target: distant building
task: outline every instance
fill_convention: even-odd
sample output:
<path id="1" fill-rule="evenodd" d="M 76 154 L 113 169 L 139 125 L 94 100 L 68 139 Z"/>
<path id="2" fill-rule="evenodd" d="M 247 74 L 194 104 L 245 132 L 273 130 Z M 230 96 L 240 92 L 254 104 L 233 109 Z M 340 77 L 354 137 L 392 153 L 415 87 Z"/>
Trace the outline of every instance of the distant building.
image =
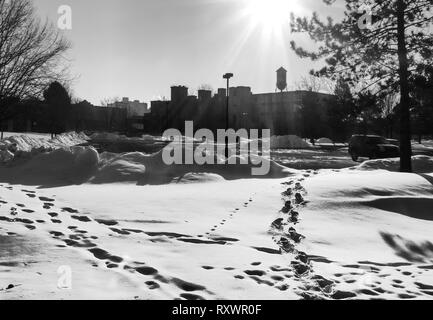
<path id="1" fill-rule="evenodd" d="M 176 102 L 181 102 L 187 98 L 188 96 L 188 88 L 185 86 L 172 86 L 171 89 L 171 101 Z"/>
<path id="2" fill-rule="evenodd" d="M 95 106 L 86 101 L 78 103 L 71 105 L 65 108 L 62 114 L 62 121 L 64 122 L 65 130 L 71 130 L 91 132 L 96 131 L 109 131 L 124 132 L 128 131 L 127 120 L 127 110 L 119 108 Z M 35 101 L 24 101 L 20 104 L 14 107 L 15 114 L 13 118 L 8 121 L 8 130 L 15 132 L 51 132 L 53 124 L 50 114 L 51 110 L 49 106 L 42 101 L 33 100 Z"/>
<path id="3" fill-rule="evenodd" d="M 229 119 L 230 127 L 237 130 L 241 128 L 252 129 L 271 129 L 272 134 L 279 135 L 293 134 L 302 135 L 301 111 L 305 103 L 313 101 L 323 120 L 326 116 L 326 104 L 332 95 L 308 91 L 292 91 L 257 94 L 253 94 L 250 87 L 240 86 L 230 88 Z M 225 128 L 226 114 L 226 89 L 219 89 L 213 97 L 211 91 L 199 90 L 198 97 L 188 95 L 188 88 L 183 86 L 171 87 L 172 96 L 170 101 L 151 101 L 151 113 L 146 115 L 144 129 L 149 133 L 159 134 L 169 128 L 184 130 L 184 121 L 194 121 L 195 129 L 206 128 L 214 131 Z"/>
<path id="4" fill-rule="evenodd" d="M 212 91 L 210 90 L 198 90 L 198 100 L 201 102 L 209 102 L 212 98 Z"/>
<path id="5" fill-rule="evenodd" d="M 142 103 L 138 100 L 130 101 L 129 98 L 125 97 L 120 101 L 117 101 L 113 103 L 108 105 L 108 107 L 126 109 L 127 111 L 127 115 L 128 119 L 136 117 L 142 117 L 146 114 L 150 113 L 147 103 Z"/>

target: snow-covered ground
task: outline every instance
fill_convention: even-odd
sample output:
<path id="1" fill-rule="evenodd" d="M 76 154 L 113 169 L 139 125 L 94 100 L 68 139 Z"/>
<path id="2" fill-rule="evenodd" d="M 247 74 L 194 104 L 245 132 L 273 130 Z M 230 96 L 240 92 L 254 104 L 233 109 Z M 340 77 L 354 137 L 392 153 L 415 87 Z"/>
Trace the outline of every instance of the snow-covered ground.
<path id="1" fill-rule="evenodd" d="M 16 134 L 6 132 L 4 135 L 4 139 L 0 140 L 0 164 L 4 163 L 8 163 L 15 159 L 15 160 L 22 159 L 30 159 L 34 156 L 41 153 L 66 147 L 71 147 L 77 145 L 86 143 L 89 139 L 85 134 L 72 132 L 61 134 L 51 139 L 50 135 L 34 133 Z"/>
<path id="2" fill-rule="evenodd" d="M 35 149 L 41 148 L 50 149 L 57 149 L 63 147 L 69 147 L 87 142 L 90 139 L 83 133 L 79 133 L 71 132 L 58 135 L 51 139 L 51 136 L 48 134 L 30 133 L 21 134 L 11 133 L 6 132 L 4 135 L 4 139 L 0 141 L 0 149 L 4 149 L 12 147 L 18 151 L 26 152 L 30 152 Z"/>
<path id="3" fill-rule="evenodd" d="M 309 169 L 339 169 L 351 167 L 359 165 L 359 163 L 353 161 L 350 156 L 347 148 L 342 148 L 340 149 L 332 150 L 310 149 L 312 150 L 288 149 L 272 150 L 271 155 L 272 159 L 278 163 L 287 167 L 300 170 Z"/>
<path id="4" fill-rule="evenodd" d="M 87 148 L 72 148 L 37 157 L 24 164 L 0 168 L 0 299 L 300 299 L 304 298 L 329 299 L 433 299 L 433 160 L 428 157 L 414 157 L 416 174 L 404 174 L 393 171 L 398 164 L 396 160 L 375 160 L 346 169 L 312 169 L 299 167 L 300 171 L 286 170 L 274 164 L 272 176 L 252 180 L 244 169 L 236 177 L 224 167 L 210 174 L 193 167 L 170 169 L 169 175 L 155 156 L 132 154 L 118 156 L 98 153 Z M 151 168 L 160 175 L 179 178 L 149 184 L 137 182 L 144 172 L 143 167 Z M 66 271 L 71 270 L 71 289 L 60 289 Z M 80 175 L 87 182 L 75 185 L 72 178 Z M 106 181 L 87 179 L 95 173 Z M 86 173 L 82 170 L 87 166 L 93 168 Z"/>

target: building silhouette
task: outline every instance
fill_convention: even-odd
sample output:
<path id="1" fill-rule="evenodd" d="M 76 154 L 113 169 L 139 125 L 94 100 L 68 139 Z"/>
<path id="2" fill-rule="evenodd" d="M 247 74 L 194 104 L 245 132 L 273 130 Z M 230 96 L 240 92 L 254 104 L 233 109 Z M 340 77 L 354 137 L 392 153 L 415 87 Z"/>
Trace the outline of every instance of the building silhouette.
<path id="1" fill-rule="evenodd" d="M 124 97 L 121 101 L 117 101 L 108 105 L 108 107 L 113 108 L 118 108 L 125 109 L 127 112 L 127 117 L 130 118 L 137 117 L 141 117 L 150 112 L 147 103 L 142 103 L 138 100 L 130 101 L 128 97 Z"/>
<path id="2" fill-rule="evenodd" d="M 301 120 L 303 107 L 306 101 L 313 101 L 318 114 L 326 118 L 326 106 L 332 95 L 309 91 L 285 91 L 270 93 L 254 94 L 249 86 L 230 87 L 229 119 L 230 127 L 237 130 L 241 128 L 250 129 L 270 129 L 272 134 L 277 135 L 297 134 L 301 136 L 303 129 Z M 167 129 L 177 129 L 183 132 L 186 121 L 194 121 L 194 129 L 206 128 L 214 131 L 225 128 L 226 96 L 226 89 L 220 88 L 215 95 L 209 90 L 198 90 L 198 97 L 188 94 L 188 88 L 184 86 L 176 86 L 171 88 L 171 101 L 152 101 L 149 115 L 145 115 L 144 124 L 145 132 L 153 134 L 161 134 Z"/>

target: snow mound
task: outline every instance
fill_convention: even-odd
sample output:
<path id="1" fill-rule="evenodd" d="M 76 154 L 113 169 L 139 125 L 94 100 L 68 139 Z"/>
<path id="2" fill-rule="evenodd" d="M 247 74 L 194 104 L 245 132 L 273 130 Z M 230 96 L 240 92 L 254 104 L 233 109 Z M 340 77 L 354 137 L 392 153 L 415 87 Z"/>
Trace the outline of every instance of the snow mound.
<path id="1" fill-rule="evenodd" d="M 113 133 L 109 133 L 99 132 L 97 133 L 95 133 L 90 136 L 90 139 L 96 142 L 115 142 L 123 138 L 126 138 L 126 136 L 121 136 L 117 134 Z"/>
<path id="2" fill-rule="evenodd" d="M 317 143 L 320 144 L 333 144 L 333 141 L 331 139 L 327 138 L 321 138 L 317 140 Z"/>
<path id="3" fill-rule="evenodd" d="M 157 140 L 157 137 L 156 137 L 149 135 L 144 135 L 141 137 L 131 137 L 131 138 L 124 135 L 120 135 L 115 133 L 109 133 L 103 132 L 101 133 L 95 133 L 90 136 L 90 139 L 95 142 L 100 143 L 115 143 L 126 142 L 124 143 L 131 142 L 153 142 Z"/>
<path id="4" fill-rule="evenodd" d="M 69 184 L 81 183 L 87 181 L 94 173 L 97 170 L 99 162 L 99 154 L 93 147 L 68 147 L 55 150 L 51 152 L 38 154 L 23 164 L 6 168 L 3 168 L 6 172 L 1 174 L 8 180 L 15 183 L 44 185 Z"/>
<path id="5" fill-rule="evenodd" d="M 16 155 L 22 155 L 26 153 L 35 153 L 42 152 L 46 150 L 50 150 L 62 148 L 67 147 L 72 147 L 72 146 L 85 143 L 89 138 L 83 133 L 69 132 L 57 136 L 51 140 L 36 136 L 23 134 L 10 136 L 0 141 L 0 150 L 8 150 Z"/>
<path id="6" fill-rule="evenodd" d="M 400 170 L 400 158 L 390 158 L 388 159 L 379 159 L 367 161 L 354 168 L 361 170 L 381 170 L 379 169 L 397 172 Z M 433 172 L 433 157 L 425 156 L 423 155 L 413 156 L 412 159 L 413 171 L 417 173 L 429 173 Z"/>
<path id="7" fill-rule="evenodd" d="M 254 178 L 283 178 L 293 173 L 293 171 L 265 158 L 262 159 L 264 165 L 269 169 L 268 174 L 261 176 L 255 176 L 252 169 L 257 167 L 251 163 L 259 163 L 256 158 L 252 156 L 253 161 L 249 164 L 240 164 L 240 158 L 236 164 L 212 164 L 200 165 L 196 164 L 186 165 L 179 164 L 167 165 L 163 160 L 163 150 L 150 155 L 138 152 L 120 154 L 104 153 L 100 156 L 96 149 L 92 147 L 69 147 L 55 150 L 51 152 L 35 155 L 25 162 L 14 162 L 8 167 L 0 168 L 0 175 L 2 182 L 48 186 L 57 185 L 79 184 L 88 182 L 98 184 L 125 182 L 136 183 L 140 185 L 156 185 L 161 184 L 218 181 L 222 179 L 232 180 Z"/>
<path id="8" fill-rule="evenodd" d="M 269 173 L 264 176 L 252 176 L 252 164 L 240 165 L 240 156 L 237 156 L 237 164 L 230 165 L 226 164 L 186 165 L 167 165 L 163 160 L 163 151 L 150 155 L 139 152 L 129 153 L 118 155 L 106 153 L 102 153 L 100 167 L 91 181 L 97 184 L 123 182 L 136 182 L 139 184 L 164 184 L 178 182 L 184 183 L 218 181 L 222 179 L 232 180 L 250 178 L 280 178 L 286 176 L 292 172 L 286 168 L 266 159 L 262 159 L 269 162 Z M 258 159 L 254 159 L 256 164 Z"/>
<path id="9" fill-rule="evenodd" d="M 178 180 L 177 183 L 184 184 L 199 183 L 218 182 L 226 180 L 220 175 L 211 173 L 187 173 Z"/>
<path id="10" fill-rule="evenodd" d="M 0 163 L 5 163 L 11 161 L 13 159 L 14 155 L 11 151 L 7 150 L 0 150 Z"/>
<path id="11" fill-rule="evenodd" d="M 162 174 L 164 165 L 162 162 L 162 157 L 158 154 L 152 155 L 148 155 L 138 152 L 116 155 L 109 160 L 109 156 L 105 155 L 104 164 L 99 168 L 91 182 L 100 184 L 105 183 L 124 182 L 131 181 L 144 183 L 145 177 L 150 175 L 151 172 L 158 174 Z"/>
<path id="12" fill-rule="evenodd" d="M 299 137 L 294 135 L 288 135 L 286 136 L 272 136 L 270 141 L 271 149 L 309 149 L 313 146 Z"/>
<path id="13" fill-rule="evenodd" d="M 140 152 L 152 154 L 162 149 L 167 143 L 163 141 L 160 137 L 156 137 L 149 135 L 144 135 L 141 137 L 128 137 L 123 135 L 119 135 L 114 133 L 94 133 L 90 138 L 93 144 L 99 145 L 99 149 L 110 152 L 115 153 Z"/>

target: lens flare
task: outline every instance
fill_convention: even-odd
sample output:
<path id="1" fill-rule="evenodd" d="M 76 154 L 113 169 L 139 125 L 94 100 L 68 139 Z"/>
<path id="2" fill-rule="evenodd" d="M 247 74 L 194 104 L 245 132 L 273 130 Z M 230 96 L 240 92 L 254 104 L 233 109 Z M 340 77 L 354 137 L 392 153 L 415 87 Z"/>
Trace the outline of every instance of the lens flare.
<path id="1" fill-rule="evenodd" d="M 246 14 L 251 17 L 254 23 L 259 26 L 270 29 L 280 28 L 284 26 L 289 24 L 290 17 L 290 13 L 298 11 L 299 7 L 297 0 L 246 0 Z"/>

